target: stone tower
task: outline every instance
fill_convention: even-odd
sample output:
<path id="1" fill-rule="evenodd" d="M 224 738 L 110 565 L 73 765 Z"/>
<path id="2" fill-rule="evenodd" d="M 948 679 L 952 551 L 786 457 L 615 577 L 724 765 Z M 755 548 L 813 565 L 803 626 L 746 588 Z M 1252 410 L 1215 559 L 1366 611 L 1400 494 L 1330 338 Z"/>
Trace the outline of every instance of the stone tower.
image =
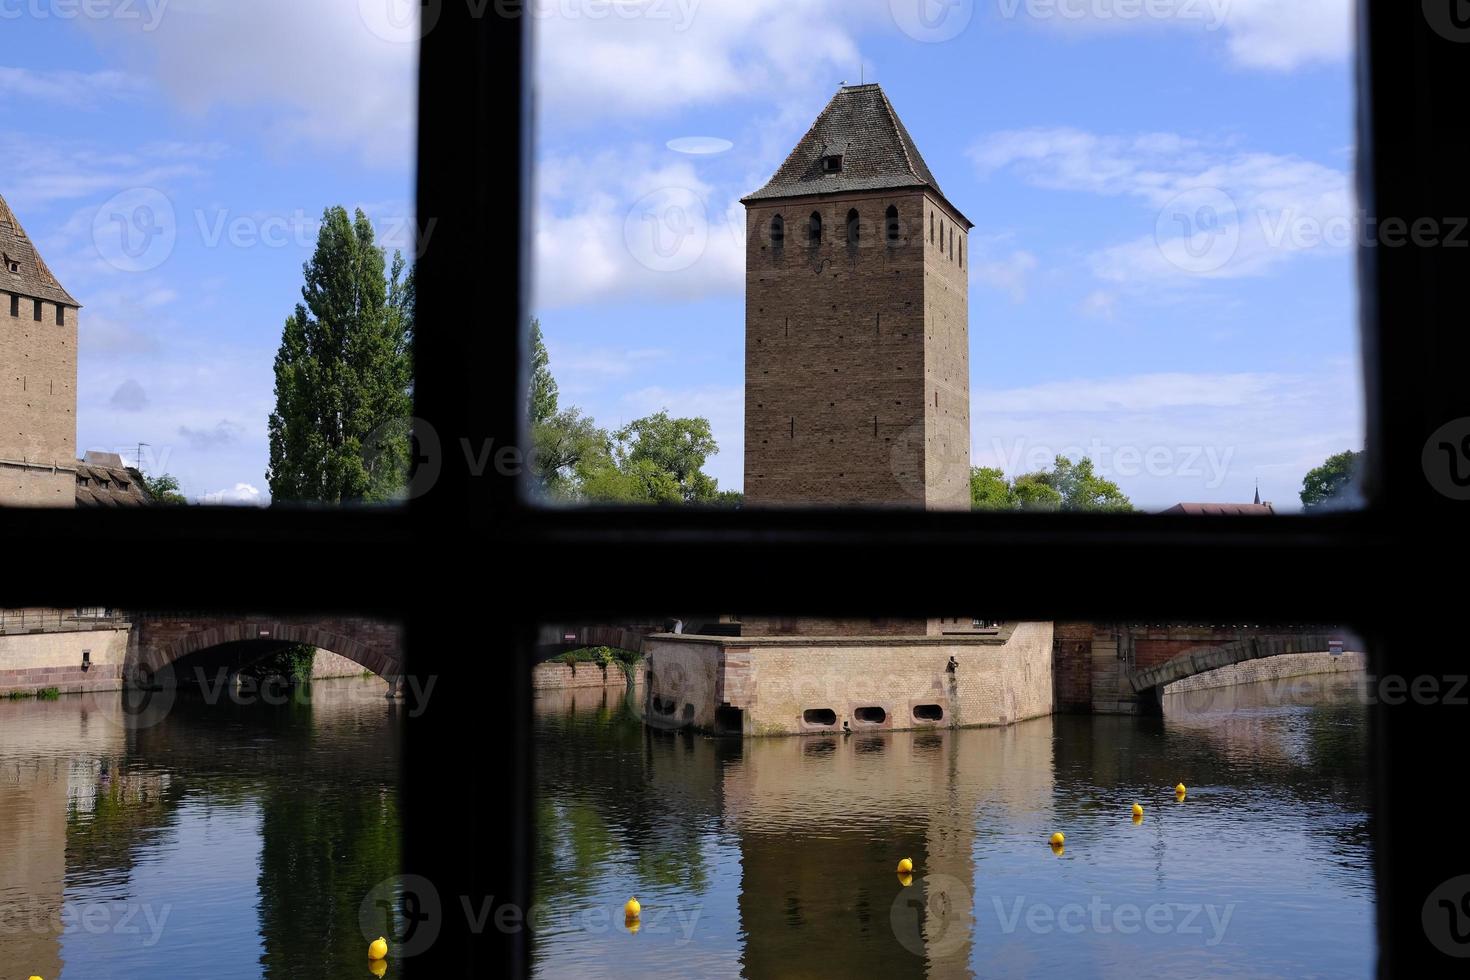
<path id="1" fill-rule="evenodd" d="M 967 236 L 972 223 L 948 201 L 880 86 L 870 84 L 841 87 L 767 185 L 742 199 L 747 209 L 745 445 L 745 498 L 748 506 L 885 506 L 969 509 L 968 279 Z"/>
<path id="2" fill-rule="evenodd" d="M 0 196 L 0 372 L 0 500 L 0 505 L 41 505 L 71 507 L 76 503 L 77 469 L 76 443 L 78 303 L 56 280 L 4 199 Z"/>

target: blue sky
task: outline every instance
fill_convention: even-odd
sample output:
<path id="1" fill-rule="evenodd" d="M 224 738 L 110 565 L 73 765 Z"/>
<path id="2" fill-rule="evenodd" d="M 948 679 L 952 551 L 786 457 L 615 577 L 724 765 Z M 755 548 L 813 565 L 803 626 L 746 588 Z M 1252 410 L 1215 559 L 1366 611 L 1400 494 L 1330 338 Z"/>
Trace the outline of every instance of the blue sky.
<path id="1" fill-rule="evenodd" d="M 1353 195 L 1348 0 L 548 0 L 536 6 L 538 149 L 533 310 L 542 321 L 562 395 L 610 427 L 659 409 L 710 417 L 723 452 L 710 463 L 723 487 L 741 485 L 743 218 L 737 197 L 763 184 L 843 80 L 883 85 L 951 201 L 976 223 L 971 237 L 972 456 L 1015 475 L 1057 452 L 1090 453 L 1139 505 L 1249 500 L 1259 479 L 1263 498 L 1294 507 L 1303 473 L 1337 450 L 1362 447 L 1352 240 L 1357 208 Z M 404 244 L 411 226 L 413 45 L 400 0 L 262 1 L 248 6 L 203 0 L 114 4 L 108 16 L 62 16 L 64 0 L 0 0 L 0 187 L 64 283 L 83 303 L 80 447 L 117 449 L 145 441 L 145 465 L 177 473 L 192 496 L 253 501 L 263 493 L 272 359 L 324 206 L 362 205 L 379 224 L 380 237 Z M 124 250 L 114 215 L 173 231 Z"/>

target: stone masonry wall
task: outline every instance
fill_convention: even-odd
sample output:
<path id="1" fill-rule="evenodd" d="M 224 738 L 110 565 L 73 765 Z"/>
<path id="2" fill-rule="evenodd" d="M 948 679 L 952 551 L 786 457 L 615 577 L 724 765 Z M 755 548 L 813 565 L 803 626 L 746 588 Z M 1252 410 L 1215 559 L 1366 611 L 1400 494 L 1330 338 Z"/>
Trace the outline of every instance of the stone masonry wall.
<path id="1" fill-rule="evenodd" d="M 841 730 L 846 721 L 854 731 L 939 727 L 1003 725 L 1052 713 L 1054 705 L 1052 666 L 1052 628 L 1050 623 L 1020 623 L 1013 626 L 1004 640 L 956 637 L 860 638 L 849 640 L 741 641 L 662 636 L 649 639 L 650 697 L 670 702 L 666 713 L 699 728 L 713 728 L 715 708 L 724 702 L 745 712 L 744 732 L 755 735 L 804 734 Z M 830 721 L 807 715 L 808 710 L 831 710 Z M 953 674 L 946 669 L 951 656 L 959 663 Z"/>
<path id="2" fill-rule="evenodd" d="M 957 346 L 965 309 L 959 270 L 929 271 L 930 263 L 944 262 L 926 236 L 926 216 L 933 203 L 923 192 L 902 191 L 791 199 L 752 204 L 747 210 L 745 495 L 751 506 L 926 506 L 943 490 L 945 507 L 959 502 L 952 486 L 928 489 L 932 387 L 943 383 L 953 396 L 940 398 L 940 409 L 958 420 L 968 363 Z M 944 317 L 932 360 L 926 353 L 930 314 Z M 885 216 L 890 205 L 899 211 L 899 242 L 887 242 Z M 854 208 L 860 217 L 857 244 L 847 244 L 847 214 Z M 812 212 L 821 216 L 821 244 L 809 244 L 808 229 Z M 778 248 L 771 235 L 772 220 L 779 214 L 785 223 L 784 243 Z M 929 292 L 946 289 L 944 298 L 932 299 Z M 969 442 L 962 440 L 966 465 Z"/>
<path id="3" fill-rule="evenodd" d="M 538 663 L 533 669 L 533 689 L 540 690 L 579 688 L 626 688 L 627 676 L 623 669 L 616 665 L 609 666 L 605 671 L 596 663 L 578 663 L 574 671 L 571 665 L 557 662 Z"/>
<path id="4" fill-rule="evenodd" d="M 75 506 L 77 335 L 77 309 L 60 307 L 63 323 L 56 324 L 57 303 L 40 301 L 40 320 L 36 320 L 36 300 L 0 291 L 0 462 L 0 504 Z M 45 470 L 3 464 L 20 462 L 41 465 Z M 51 466 L 66 468 L 53 473 Z"/>
<path id="5" fill-rule="evenodd" d="M 0 697 L 15 691 L 30 693 L 54 687 L 63 693 L 116 690 L 122 687 L 123 668 L 127 653 L 129 633 L 127 629 L 25 634 L 0 636 Z M 81 666 L 83 651 L 90 651 L 90 667 L 84 671 Z"/>

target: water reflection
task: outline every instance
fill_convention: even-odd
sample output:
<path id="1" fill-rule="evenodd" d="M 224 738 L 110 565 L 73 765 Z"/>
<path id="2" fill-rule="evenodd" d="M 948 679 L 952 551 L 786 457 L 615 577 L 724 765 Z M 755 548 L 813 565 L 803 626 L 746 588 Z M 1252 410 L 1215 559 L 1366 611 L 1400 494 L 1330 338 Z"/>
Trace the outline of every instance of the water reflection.
<path id="1" fill-rule="evenodd" d="M 740 741 L 646 732 L 615 692 L 564 692 L 537 701 L 539 837 L 535 879 L 541 927 L 533 932 L 533 970 L 539 977 L 636 975 L 657 971 L 719 976 L 827 976 L 1116 975 L 1213 973 L 1366 975 L 1374 966 L 1365 710 L 1343 685 L 1324 684 L 1311 698 L 1290 701 L 1241 687 L 1205 703 L 1172 706 L 1166 718 L 1054 717 L 1005 728 Z M 644 905 L 642 929 L 629 935 L 614 912 L 634 893 Z M 913 857 L 916 871 L 909 887 L 894 872 L 899 857 Z M 1047 838 L 1063 829 L 1066 845 L 1054 855 Z M 1190 793 L 1177 802 L 1172 787 L 1182 780 Z"/>
<path id="2" fill-rule="evenodd" d="M 401 703 L 386 699 L 380 679 L 318 681 L 309 698 L 282 705 L 218 703 L 180 697 L 159 724 L 135 730 L 120 724 L 115 694 L 67 696 L 53 702 L 0 702 L 0 939 L 0 976 L 151 978 L 168 976 L 331 978 L 361 976 L 366 966 L 357 909 L 370 887 L 400 872 L 398 779 Z"/>

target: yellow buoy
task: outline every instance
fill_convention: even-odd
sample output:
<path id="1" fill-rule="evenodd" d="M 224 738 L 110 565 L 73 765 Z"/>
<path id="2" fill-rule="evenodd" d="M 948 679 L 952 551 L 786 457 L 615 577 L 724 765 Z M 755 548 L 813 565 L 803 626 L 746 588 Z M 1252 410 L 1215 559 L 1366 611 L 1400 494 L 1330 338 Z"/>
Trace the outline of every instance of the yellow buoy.
<path id="1" fill-rule="evenodd" d="M 368 956 L 370 960 L 381 960 L 386 957 L 388 950 L 388 945 L 385 939 L 381 936 L 371 942 L 368 949 Z"/>
<path id="2" fill-rule="evenodd" d="M 370 974 L 376 977 L 383 977 L 387 974 L 388 965 L 385 959 L 370 960 L 369 965 Z"/>
<path id="3" fill-rule="evenodd" d="M 1135 818 L 1141 818 L 1144 812 L 1143 808 L 1139 803 L 1134 803 L 1132 807 L 1132 813 Z"/>
<path id="4" fill-rule="evenodd" d="M 1175 791 L 1176 795 L 1182 795 L 1186 794 L 1187 790 L 1184 784 L 1182 783 L 1177 784 L 1174 791 Z"/>
<path id="5" fill-rule="evenodd" d="M 625 905 L 624 910 L 626 919 L 635 919 L 639 917 L 641 913 L 641 905 L 637 899 L 633 896 Z"/>
<path id="6" fill-rule="evenodd" d="M 897 876 L 900 883 L 903 887 L 909 887 L 913 884 L 914 878 L 913 874 L 909 872 L 898 872 Z"/>
<path id="7" fill-rule="evenodd" d="M 1062 832 L 1058 831 L 1051 835 L 1050 842 L 1053 847 L 1062 846 L 1065 842 L 1065 838 Z"/>
<path id="8" fill-rule="evenodd" d="M 913 863 L 911 859 L 907 858 L 903 858 L 898 862 L 897 871 L 900 873 L 911 873 L 913 870 Z"/>

